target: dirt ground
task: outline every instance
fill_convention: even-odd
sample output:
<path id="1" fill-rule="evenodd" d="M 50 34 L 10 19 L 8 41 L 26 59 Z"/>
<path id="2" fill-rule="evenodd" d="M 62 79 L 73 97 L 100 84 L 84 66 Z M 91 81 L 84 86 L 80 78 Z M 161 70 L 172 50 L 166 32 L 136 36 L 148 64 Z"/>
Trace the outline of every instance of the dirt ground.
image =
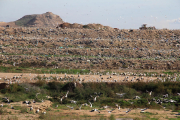
<path id="1" fill-rule="evenodd" d="M 11 78 L 12 83 L 13 82 L 18 82 L 16 81 L 20 80 L 19 83 L 27 82 L 29 83 L 33 83 L 37 81 L 37 80 L 32 79 L 35 78 L 38 76 L 42 77 L 44 76 L 48 78 L 48 77 L 52 76 L 53 77 L 57 77 L 59 81 L 61 77 L 64 78 L 65 76 L 65 74 L 39 74 L 23 73 L 0 73 L 0 79 L 1 77 L 0 83 L 8 83 Z M 123 82 L 123 80 L 124 80 L 126 76 L 120 75 L 102 75 L 100 78 L 100 75 L 80 75 L 78 78 L 78 75 L 71 74 L 67 74 L 66 77 L 67 79 L 74 78 L 72 79 L 76 80 L 80 79 L 85 81 L 83 82 L 97 82 L 99 81 L 104 82 L 114 82 L 114 80 L 117 80 L 117 82 Z M 143 79 L 142 81 L 154 80 L 158 78 L 156 77 L 144 77 L 143 75 Z M 19 76 L 22 75 L 22 78 L 17 79 L 13 79 L 14 76 Z M 134 77 L 139 78 L 141 77 L 135 76 L 129 76 L 129 81 Z M 50 81 L 54 81 L 52 80 L 47 80 Z M 7 80 L 4 79 L 8 78 L 7 79 Z M 109 77 L 111 76 L 112 78 Z M 98 79 L 98 81 L 96 80 Z"/>
<path id="2" fill-rule="evenodd" d="M 52 102 L 51 102 L 47 100 L 42 103 L 33 103 L 29 105 L 23 104 L 21 103 L 23 102 L 15 102 L 11 104 L 5 104 L 3 105 L 7 107 L 3 107 L 8 111 L 6 112 L 11 112 L 11 114 L 2 115 L 1 114 L 0 119 L 5 120 L 9 118 L 9 119 L 28 120 L 26 119 L 31 120 L 39 119 L 38 118 L 44 110 L 46 113 L 46 119 L 50 118 L 53 116 L 57 116 L 57 118 L 59 118 L 58 116 L 70 116 L 66 118 L 61 118 L 68 120 L 74 118 L 72 117 L 77 118 L 77 116 L 82 117 L 77 119 L 85 119 L 85 117 L 89 117 L 87 118 L 90 119 L 100 118 L 102 115 L 104 118 L 108 118 L 112 113 L 115 117 L 116 118 L 133 118 L 145 119 L 156 118 L 159 120 L 163 120 L 171 118 L 176 118 L 176 116 L 177 112 L 173 112 L 170 110 L 166 110 L 162 109 L 160 110 L 152 109 L 148 109 L 144 112 L 146 113 L 141 113 L 141 112 L 140 108 L 134 109 L 133 109 L 128 113 L 124 112 L 129 108 L 121 108 L 120 110 L 116 109 L 111 113 L 108 113 L 107 109 L 108 110 L 112 110 L 111 108 L 103 109 L 105 110 L 100 110 L 100 113 L 96 112 L 90 112 L 90 107 L 89 110 L 83 110 L 83 108 L 82 106 L 82 110 L 76 110 L 53 108 L 52 106 Z M 16 110 L 9 108 L 12 106 L 26 106 L 27 108 L 28 113 L 20 113 L 20 110 Z M 40 111 L 41 112 L 37 113 L 35 112 L 39 107 Z M 33 106 L 33 111 L 30 111 L 30 107 Z M 48 108 L 50 108 L 50 110 L 48 111 L 46 111 Z M 63 104 L 62 106 L 64 106 Z"/>

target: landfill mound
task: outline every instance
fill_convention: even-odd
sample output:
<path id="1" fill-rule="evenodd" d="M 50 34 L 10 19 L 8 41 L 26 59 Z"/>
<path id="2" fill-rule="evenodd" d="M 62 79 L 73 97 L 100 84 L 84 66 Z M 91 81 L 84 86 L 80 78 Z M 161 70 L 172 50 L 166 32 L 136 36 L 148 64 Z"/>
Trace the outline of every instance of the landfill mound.
<path id="1" fill-rule="evenodd" d="M 63 20 L 59 17 L 61 16 L 56 15 L 51 12 L 47 12 L 43 14 L 41 14 L 27 15 L 16 21 L 15 20 L 15 24 L 19 26 L 32 27 L 48 27 L 57 26 L 55 25 L 59 24 L 63 23 Z"/>

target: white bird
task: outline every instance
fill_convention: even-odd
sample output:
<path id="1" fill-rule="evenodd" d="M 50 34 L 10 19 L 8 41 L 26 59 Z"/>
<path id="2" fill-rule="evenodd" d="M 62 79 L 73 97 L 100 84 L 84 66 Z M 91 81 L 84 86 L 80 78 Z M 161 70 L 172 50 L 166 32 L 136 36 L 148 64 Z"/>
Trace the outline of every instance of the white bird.
<path id="1" fill-rule="evenodd" d="M 118 110 L 120 110 L 120 106 L 118 106 Z"/>
<path id="2" fill-rule="evenodd" d="M 14 108 L 11 104 L 11 109 L 15 109 Z"/>
<path id="3" fill-rule="evenodd" d="M 64 99 L 64 95 L 62 98 L 60 98 L 61 105 L 62 103 L 63 98 Z"/>
<path id="4" fill-rule="evenodd" d="M 140 108 L 141 112 L 143 112 L 149 108 L 143 108 L 145 109 L 141 109 Z"/>
<path id="5" fill-rule="evenodd" d="M 69 92 L 68 90 L 65 96 L 66 99 Z"/>
<path id="6" fill-rule="evenodd" d="M 2 102 L 1 107 L 3 107 L 3 103 Z"/>
<path id="7" fill-rule="evenodd" d="M 89 95 L 93 98 L 94 102 L 98 99 L 96 98 L 100 96 L 97 96 L 93 97 L 92 95 Z"/>
<path id="8" fill-rule="evenodd" d="M 80 105 L 79 110 L 81 110 L 82 105 L 83 105 L 85 104 L 81 104 L 81 107 Z"/>
<path id="9" fill-rule="evenodd" d="M 127 109 L 127 111 L 124 111 L 127 113 L 131 111 L 131 109 Z"/>
<path id="10" fill-rule="evenodd" d="M 111 111 L 107 110 L 108 112 L 109 113 L 110 113 L 116 109 L 112 109 Z"/>
<path id="11" fill-rule="evenodd" d="M 43 110 L 42 114 L 46 114 L 45 110 L 44 112 Z"/>
<path id="12" fill-rule="evenodd" d="M 115 94 L 119 96 L 119 97 L 123 97 L 126 93 L 117 93 Z"/>
<path id="13" fill-rule="evenodd" d="M 33 106 L 31 106 L 30 109 L 31 112 L 33 110 Z"/>
<path id="14" fill-rule="evenodd" d="M 103 106 L 104 109 L 108 108 L 110 106 L 105 105 L 107 106 Z"/>
<path id="15" fill-rule="evenodd" d="M 74 82 L 74 86 L 76 89 L 76 82 Z"/>
<path id="16" fill-rule="evenodd" d="M 78 101 L 71 100 L 71 104 L 72 103 L 76 104 L 77 102 Z"/>
<path id="17" fill-rule="evenodd" d="M 73 107 L 67 106 L 68 108 L 73 109 L 75 108 Z"/>
<path id="18" fill-rule="evenodd" d="M 89 101 L 88 101 L 90 105 L 90 107 L 92 107 L 92 103 Z"/>
<path id="19" fill-rule="evenodd" d="M 36 98 L 38 94 L 39 94 L 41 93 L 36 93 Z"/>
<path id="20" fill-rule="evenodd" d="M 162 98 L 167 98 L 168 96 L 168 94 L 166 94 L 162 96 L 164 97 Z"/>
<path id="21" fill-rule="evenodd" d="M 96 111 L 100 113 L 101 112 L 97 110 L 99 109 L 94 109 L 89 112 L 95 112 Z"/>
<path id="22" fill-rule="evenodd" d="M 149 92 L 150 97 L 152 93 L 152 92 L 153 91 Z"/>
<path id="23" fill-rule="evenodd" d="M 36 102 L 33 98 L 33 103 L 37 103 Z"/>
<path id="24" fill-rule="evenodd" d="M 39 113 L 39 107 L 36 111 L 36 113 Z"/>

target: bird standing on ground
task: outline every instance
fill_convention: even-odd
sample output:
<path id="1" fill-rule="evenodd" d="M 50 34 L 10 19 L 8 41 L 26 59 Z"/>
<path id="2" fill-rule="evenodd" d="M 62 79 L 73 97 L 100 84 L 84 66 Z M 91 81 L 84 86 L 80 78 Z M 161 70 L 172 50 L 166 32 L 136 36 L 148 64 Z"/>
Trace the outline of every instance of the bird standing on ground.
<path id="1" fill-rule="evenodd" d="M 11 104 L 11 109 L 15 109 L 14 108 Z"/>
<path id="2" fill-rule="evenodd" d="M 31 106 L 30 109 L 31 112 L 33 110 L 33 106 Z"/>
<path id="3" fill-rule="evenodd" d="M 1 107 L 3 107 L 3 103 L 2 102 Z"/>

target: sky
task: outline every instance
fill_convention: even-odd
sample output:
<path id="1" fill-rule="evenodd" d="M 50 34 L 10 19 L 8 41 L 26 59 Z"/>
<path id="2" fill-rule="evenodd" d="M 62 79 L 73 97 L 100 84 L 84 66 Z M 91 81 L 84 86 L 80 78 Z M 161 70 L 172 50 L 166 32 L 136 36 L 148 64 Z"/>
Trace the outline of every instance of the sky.
<path id="1" fill-rule="evenodd" d="M 180 29 L 180 0 L 0 0 L 0 22 L 9 22 L 14 21 L 19 19 L 25 15 L 38 14 L 42 14 L 47 12 L 51 12 L 55 14 L 60 16 L 65 22 L 74 23 L 84 24 L 93 23 L 97 23 L 115 28 L 124 29 L 137 29 L 143 24 L 147 24 L 147 26 L 154 26 L 158 29 L 168 28 L 169 29 Z"/>

